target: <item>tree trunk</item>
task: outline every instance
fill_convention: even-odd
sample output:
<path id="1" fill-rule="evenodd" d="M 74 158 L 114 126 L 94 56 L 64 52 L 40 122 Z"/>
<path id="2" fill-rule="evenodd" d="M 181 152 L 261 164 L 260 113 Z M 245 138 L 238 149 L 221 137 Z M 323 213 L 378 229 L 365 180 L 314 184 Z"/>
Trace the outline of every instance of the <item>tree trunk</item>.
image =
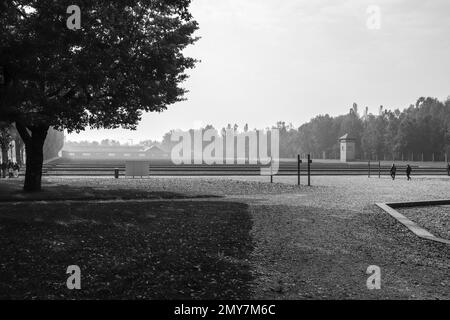
<path id="1" fill-rule="evenodd" d="M 43 162 L 43 147 L 49 126 L 42 126 L 30 127 L 31 135 L 24 125 L 16 123 L 16 126 L 25 144 L 26 156 L 26 170 L 24 187 L 24 191 L 31 192 L 40 191 L 41 189 L 42 168 Z"/>
<path id="2" fill-rule="evenodd" d="M 18 137 L 15 140 L 16 149 L 15 147 L 16 154 L 16 162 L 21 166 L 23 165 L 23 161 L 22 154 L 23 154 L 22 150 L 24 145 L 22 140 Z"/>
<path id="3" fill-rule="evenodd" d="M 8 149 L 3 147 L 1 150 L 2 150 L 2 160 L 0 164 L 0 169 L 2 178 L 5 178 L 6 176 L 6 171 L 8 171 L 4 169 L 4 167 L 3 163 L 7 164 L 8 162 Z"/>

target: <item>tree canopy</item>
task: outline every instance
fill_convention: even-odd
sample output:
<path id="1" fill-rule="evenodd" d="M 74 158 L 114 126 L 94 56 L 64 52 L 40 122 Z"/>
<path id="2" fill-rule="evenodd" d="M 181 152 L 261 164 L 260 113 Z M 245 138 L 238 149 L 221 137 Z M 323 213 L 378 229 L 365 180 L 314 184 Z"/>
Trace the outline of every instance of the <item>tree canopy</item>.
<path id="1" fill-rule="evenodd" d="M 180 85 L 187 77 L 186 70 L 195 66 L 196 60 L 182 54 L 185 48 L 196 41 L 193 34 L 198 27 L 189 12 L 190 0 L 155 0 L 95 1 L 81 0 L 76 2 L 81 10 L 81 29 L 71 31 L 67 26 L 67 19 L 71 16 L 66 12 L 72 1 L 65 0 L 27 0 L 15 1 L 3 0 L 0 12 L 0 62 L 3 68 L 6 82 L 0 89 L 0 120 L 14 122 L 26 146 L 30 167 L 27 163 L 27 171 L 35 171 L 36 178 L 40 178 L 38 165 L 42 157 L 42 148 L 48 127 L 78 132 L 87 128 L 118 128 L 135 129 L 144 112 L 163 111 L 167 106 L 183 99 L 185 91 Z"/>
<path id="2" fill-rule="evenodd" d="M 4 66 L 7 84 L 1 91 L 1 117 L 31 125 L 40 124 L 50 125 L 57 129 L 63 128 L 69 131 L 79 131 L 87 127 L 102 128 L 135 128 L 143 112 L 164 110 L 169 105 L 180 100 L 186 91 L 178 86 L 187 77 L 184 70 L 194 67 L 195 60 L 181 54 L 184 48 L 195 41 L 192 33 L 198 28 L 188 11 L 189 0 L 158 1 L 77 1 L 81 11 L 81 30 L 69 30 L 65 24 L 69 15 L 65 12 L 72 1 L 41 0 L 37 1 L 6 1 L 6 9 L 0 12 L 0 60 Z"/>

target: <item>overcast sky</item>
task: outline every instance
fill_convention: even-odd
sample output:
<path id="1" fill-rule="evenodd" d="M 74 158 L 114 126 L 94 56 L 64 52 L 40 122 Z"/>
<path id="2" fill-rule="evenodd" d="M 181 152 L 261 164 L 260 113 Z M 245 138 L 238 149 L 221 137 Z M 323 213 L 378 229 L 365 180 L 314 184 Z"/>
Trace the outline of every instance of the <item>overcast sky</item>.
<path id="1" fill-rule="evenodd" d="M 251 129 L 272 126 L 278 119 L 298 126 L 319 114 L 339 115 L 347 112 L 353 102 L 357 102 L 361 110 L 368 105 L 369 112 L 376 113 L 379 105 L 394 109 L 407 107 L 422 95 L 445 99 L 450 93 L 450 0 L 387 0 L 379 1 L 345 0 L 194 0 L 190 9 L 201 27 L 196 34 L 202 38 L 194 46 L 185 51 L 202 62 L 190 73 L 190 78 L 183 86 L 189 90 L 186 101 L 170 106 L 166 112 L 145 115 L 137 131 L 119 130 L 88 130 L 78 135 L 67 136 L 69 140 L 100 140 L 108 138 L 127 142 L 130 138 L 135 143 L 147 139 L 161 139 L 162 135 L 171 129 L 198 128 L 207 124 L 220 128 L 229 123 L 236 123 L 242 128 L 246 122 Z M 374 16 L 366 11 L 370 5 L 377 5 L 381 11 L 380 29 L 367 21 Z"/>

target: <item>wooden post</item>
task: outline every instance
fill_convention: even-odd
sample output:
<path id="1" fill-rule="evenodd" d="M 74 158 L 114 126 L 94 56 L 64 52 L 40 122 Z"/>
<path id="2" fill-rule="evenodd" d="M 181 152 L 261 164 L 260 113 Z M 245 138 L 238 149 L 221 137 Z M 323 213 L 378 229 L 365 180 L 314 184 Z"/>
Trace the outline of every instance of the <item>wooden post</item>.
<path id="1" fill-rule="evenodd" d="M 378 171 L 378 175 L 380 179 L 381 175 L 381 163 L 379 160 L 379 164 L 378 168 L 379 170 Z"/>
<path id="2" fill-rule="evenodd" d="M 300 185 L 300 166 L 302 162 L 301 158 L 300 160 L 300 155 L 298 155 L 297 158 L 298 163 L 297 164 L 297 171 L 298 181 L 298 185 Z"/>
<path id="3" fill-rule="evenodd" d="M 270 178 L 270 183 L 273 183 L 273 171 L 272 162 L 272 158 L 271 156 L 270 169 L 270 173 L 271 171 Z"/>
<path id="4" fill-rule="evenodd" d="M 370 159 L 368 162 L 368 178 L 370 178 L 370 169 L 371 171 L 370 163 Z"/>
<path id="5" fill-rule="evenodd" d="M 307 157 L 308 163 L 308 186 L 312 185 L 310 183 L 310 165 L 312 162 L 310 154 L 309 153 Z"/>

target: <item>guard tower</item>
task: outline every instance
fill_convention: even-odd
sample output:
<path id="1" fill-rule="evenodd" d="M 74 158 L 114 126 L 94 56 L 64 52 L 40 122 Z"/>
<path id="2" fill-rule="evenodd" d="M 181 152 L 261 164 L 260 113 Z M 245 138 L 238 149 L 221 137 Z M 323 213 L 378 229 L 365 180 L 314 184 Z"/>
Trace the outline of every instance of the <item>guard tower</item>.
<path id="1" fill-rule="evenodd" d="M 349 134 L 345 134 L 345 135 L 339 138 L 340 146 L 340 158 L 341 162 L 346 162 L 355 160 L 355 139 L 350 137 Z"/>

